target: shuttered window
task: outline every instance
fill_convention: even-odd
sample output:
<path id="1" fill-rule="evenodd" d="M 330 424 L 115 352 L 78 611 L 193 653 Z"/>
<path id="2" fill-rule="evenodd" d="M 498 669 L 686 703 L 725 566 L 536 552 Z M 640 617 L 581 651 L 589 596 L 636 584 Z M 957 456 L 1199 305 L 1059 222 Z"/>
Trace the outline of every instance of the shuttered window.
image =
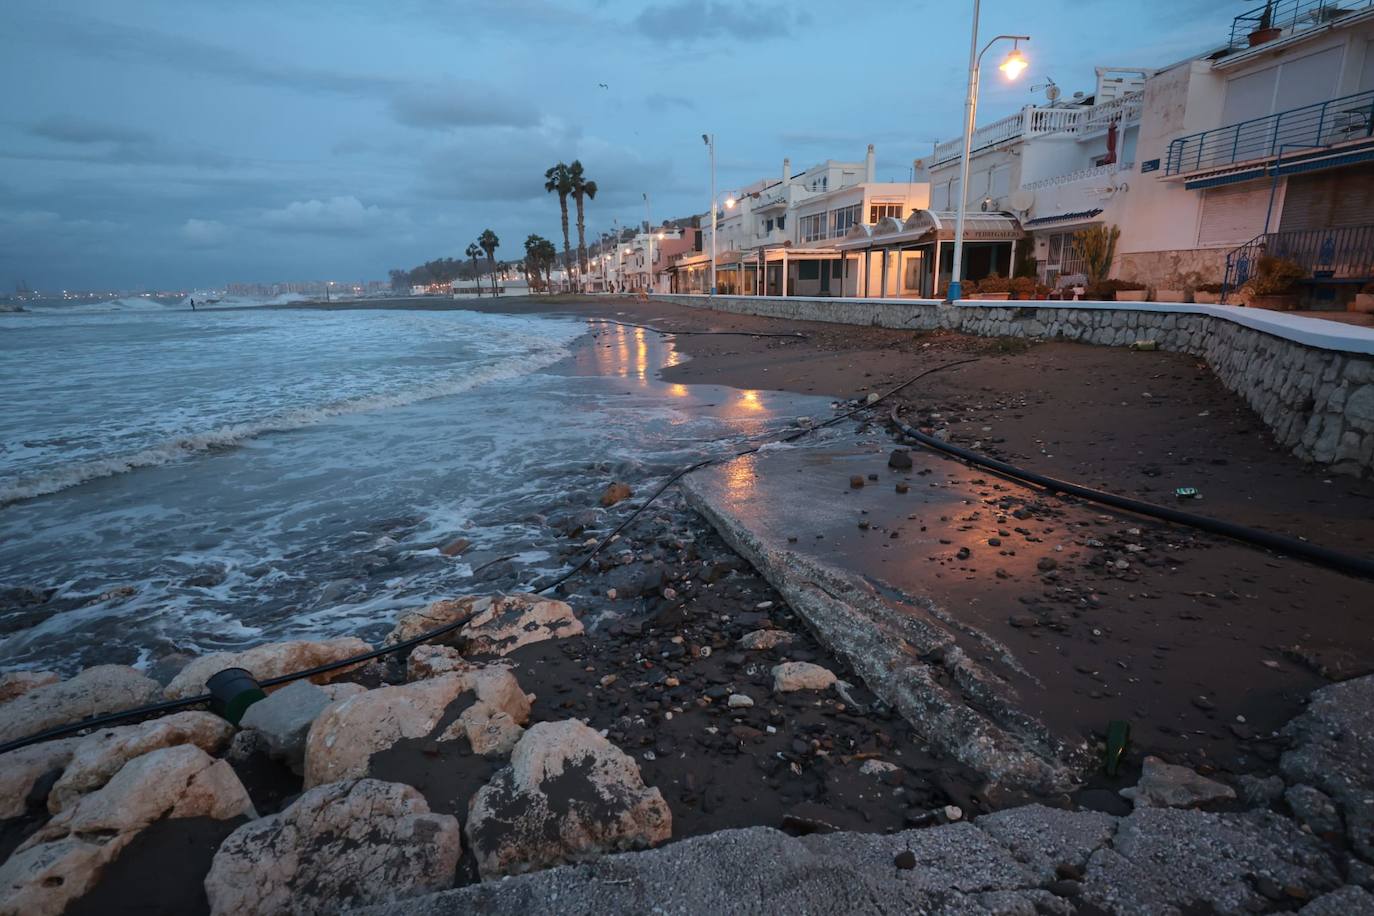
<path id="1" fill-rule="evenodd" d="M 1205 190 L 1198 239 L 1199 246 L 1206 247 L 1241 244 L 1264 232 L 1265 218 L 1269 203 L 1270 189 L 1269 184 L 1249 184 L 1236 186 L 1226 186 Z"/>
<path id="2" fill-rule="evenodd" d="M 1289 177 L 1282 213 L 1281 231 L 1332 228 L 1374 225 L 1374 163 L 1312 174 Z"/>

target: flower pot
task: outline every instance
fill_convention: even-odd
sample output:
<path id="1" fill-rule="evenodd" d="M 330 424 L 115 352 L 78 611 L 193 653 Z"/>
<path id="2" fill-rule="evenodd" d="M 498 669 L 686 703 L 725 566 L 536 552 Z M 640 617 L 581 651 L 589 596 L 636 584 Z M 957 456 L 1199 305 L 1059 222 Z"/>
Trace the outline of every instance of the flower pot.
<path id="1" fill-rule="evenodd" d="M 1298 299 L 1297 294 L 1273 294 L 1271 295 L 1253 295 L 1249 303 L 1249 307 L 1280 311 L 1289 311 L 1296 308 Z"/>
<path id="2" fill-rule="evenodd" d="M 1161 288 L 1156 290 L 1155 301 L 1159 302 L 1176 303 L 1183 303 L 1187 302 L 1187 291 L 1183 289 L 1165 289 Z"/>
<path id="3" fill-rule="evenodd" d="M 978 293 L 970 295 L 969 298 L 974 300 L 995 301 L 1005 301 L 1010 299 L 1011 294 L 1007 291 L 1002 293 Z"/>
<path id="4" fill-rule="evenodd" d="M 1116 301 L 1123 302 L 1143 302 L 1147 300 L 1147 290 L 1116 290 Z"/>
<path id="5" fill-rule="evenodd" d="M 1348 308 L 1349 311 L 1361 313 L 1374 313 L 1374 293 L 1358 293 Z"/>
<path id="6" fill-rule="evenodd" d="M 1038 301 L 1045 301 L 1050 298 L 1049 294 L 1037 294 L 1034 298 Z"/>
<path id="7" fill-rule="evenodd" d="M 1193 299 L 1194 303 L 1203 304 L 1215 304 L 1219 302 L 1220 293 L 1207 292 L 1199 290 L 1195 290 L 1193 294 Z"/>
<path id="8" fill-rule="evenodd" d="M 1269 27 L 1271 28 L 1258 29 L 1248 35 L 1249 46 L 1254 47 L 1275 40 L 1281 36 L 1282 32 L 1281 28 Z"/>

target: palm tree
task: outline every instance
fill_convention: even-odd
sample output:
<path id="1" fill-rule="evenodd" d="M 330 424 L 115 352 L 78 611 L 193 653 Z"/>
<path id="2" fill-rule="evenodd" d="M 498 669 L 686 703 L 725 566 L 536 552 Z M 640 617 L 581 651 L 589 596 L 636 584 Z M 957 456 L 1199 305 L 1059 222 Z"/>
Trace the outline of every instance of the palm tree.
<path id="1" fill-rule="evenodd" d="M 477 242 L 480 248 L 486 255 L 491 276 L 492 292 L 493 296 L 498 295 L 496 269 L 494 258 L 494 252 L 499 247 L 500 241 L 498 236 L 488 228 L 481 233 Z"/>
<path id="2" fill-rule="evenodd" d="M 569 171 L 572 188 L 571 194 L 575 200 L 577 215 L 577 228 L 579 240 L 578 254 L 579 258 L 579 277 L 585 277 L 588 267 L 588 252 L 585 240 L 584 199 L 594 199 L 598 190 L 596 182 L 586 179 L 582 165 L 579 160 L 574 160 L 569 167 Z"/>
<path id="3" fill-rule="evenodd" d="M 567 200 L 569 195 L 573 193 L 573 186 L 570 169 L 566 164 L 560 162 L 548 169 L 545 174 L 546 181 L 545 186 L 546 192 L 558 194 L 560 204 L 563 236 L 564 242 L 564 269 L 570 274 L 571 259 Z"/>
<path id="4" fill-rule="evenodd" d="M 469 244 L 464 254 L 472 260 L 474 281 L 476 285 L 477 294 L 480 298 L 481 292 L 480 276 L 477 269 L 477 258 L 483 254 L 483 249 L 479 243 L 475 242 Z"/>

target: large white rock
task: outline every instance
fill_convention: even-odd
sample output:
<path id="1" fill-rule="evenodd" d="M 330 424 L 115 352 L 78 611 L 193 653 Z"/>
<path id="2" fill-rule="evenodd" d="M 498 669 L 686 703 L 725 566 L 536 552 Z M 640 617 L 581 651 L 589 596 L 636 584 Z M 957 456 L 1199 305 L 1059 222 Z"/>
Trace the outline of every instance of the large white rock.
<path id="1" fill-rule="evenodd" d="M 168 685 L 165 692 L 168 698 L 177 699 L 205 693 L 207 680 L 219 671 L 229 668 L 242 668 L 250 672 L 259 681 L 289 674 L 340 660 L 370 651 L 372 647 L 361 639 L 346 637 L 320 641 L 287 641 L 262 645 L 238 652 L 215 653 L 192 660 Z M 353 665 L 310 678 L 314 683 L 324 684 L 359 666 Z"/>
<path id="2" fill-rule="evenodd" d="M 96 885 L 103 869 L 146 827 L 165 818 L 210 817 L 218 820 L 255 815 L 249 796 L 227 762 L 215 760 L 192 744 L 161 749 L 130 761 L 104 786 L 54 817 L 28 840 L 0 867 L 0 916 L 56 916 Z"/>
<path id="3" fill-rule="evenodd" d="M 576 720 L 537 723 L 528 730 L 513 751 L 510 765 L 500 771 L 471 798 L 466 832 L 483 879 L 544 868 L 620 850 L 649 847 L 671 838 L 672 814 L 658 789 L 645 787 L 637 763 L 594 730 Z"/>
<path id="4" fill-rule="evenodd" d="M 212 755 L 217 755 L 227 747 L 234 734 L 234 727 L 222 718 L 203 711 L 188 711 L 137 724 L 101 730 L 79 739 L 69 763 L 48 797 L 48 810 L 55 814 L 75 803 L 78 798 L 102 787 L 131 760 L 158 749 L 185 744 L 193 745 Z"/>
<path id="5" fill-rule="evenodd" d="M 161 688 L 157 683 L 127 666 L 105 665 L 85 669 L 71 679 L 34 688 L 0 706 L 0 742 L 26 737 L 44 730 L 95 716 L 140 706 L 158 698 Z"/>
<path id="6" fill-rule="evenodd" d="M 0 756 L 0 820 L 21 816 L 26 812 L 31 795 L 40 781 L 55 771 L 61 772 L 67 765 L 80 739 L 70 738 L 44 742 L 15 750 Z M 43 799 L 38 797 L 35 802 L 41 804 Z"/>
<path id="7" fill-rule="evenodd" d="M 580 635 L 585 631 L 568 604 L 531 594 L 472 596 L 435 602 L 420 610 L 403 616 L 385 640 L 386 645 L 394 645 L 445 625 L 466 620 L 463 626 L 435 640 L 438 644 L 459 647 L 465 654 L 486 655 L 504 655 L 524 645 L 549 639 Z"/>
<path id="8" fill-rule="evenodd" d="M 310 790 L 281 813 L 245 824 L 228 837 L 216 853 L 204 884 L 213 915 L 272 916 L 279 914 L 334 914 L 346 907 L 379 904 L 452 887 L 461 850 L 460 828 L 456 817 L 431 813 L 421 793 L 403 784 L 366 779 L 326 784 Z"/>
<path id="9" fill-rule="evenodd" d="M 478 754 L 501 754 L 513 747 L 530 715 L 530 702 L 510 670 L 498 665 L 395 686 L 379 688 L 329 705 L 314 721 L 307 737 L 305 757 L 305 785 L 309 787 L 367 775 L 370 757 L 402 740 L 427 737 L 437 727 L 446 710 L 466 694 L 471 694 L 470 703 L 438 740 L 451 740 L 463 734 Z"/>
<path id="10" fill-rule="evenodd" d="M 8 702 L 36 688 L 56 683 L 60 680 L 60 676 L 55 672 L 47 671 L 30 671 L 24 670 L 7 672 L 0 675 L 0 704 Z"/>
<path id="11" fill-rule="evenodd" d="M 1189 807 L 1214 801 L 1235 799 L 1236 793 L 1232 788 L 1216 781 L 1209 779 L 1186 767 L 1169 764 L 1154 756 L 1146 756 L 1143 761 L 1142 774 L 1136 786 L 1121 789 L 1119 794 L 1132 801 L 1134 807 Z"/>

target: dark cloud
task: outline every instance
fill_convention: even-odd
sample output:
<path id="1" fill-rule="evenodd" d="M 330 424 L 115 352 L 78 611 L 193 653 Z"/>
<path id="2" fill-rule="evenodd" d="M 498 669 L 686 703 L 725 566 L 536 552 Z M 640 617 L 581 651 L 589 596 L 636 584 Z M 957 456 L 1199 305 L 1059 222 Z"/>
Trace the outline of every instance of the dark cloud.
<path id="1" fill-rule="evenodd" d="M 151 142 L 152 136 L 147 132 L 123 126 L 96 122 L 73 117 L 50 117 L 31 126 L 29 132 L 36 137 L 71 144 L 97 144 L 102 143 L 141 144 Z"/>
<path id="2" fill-rule="evenodd" d="M 428 129 L 481 126 L 531 126 L 539 122 L 538 111 L 528 102 L 511 97 L 501 91 L 469 82 L 451 82 L 443 84 L 410 87 L 397 93 L 391 100 L 391 112 L 397 122 L 407 126 Z"/>
<path id="3" fill-rule="evenodd" d="M 697 110 L 698 106 L 691 98 L 685 96 L 665 93 L 651 93 L 645 97 L 644 102 L 648 107 L 658 109 L 670 109 Z"/>
<path id="4" fill-rule="evenodd" d="M 735 38 L 752 41 L 789 35 L 798 18 L 786 4 L 743 5 L 711 0 L 676 0 L 647 6 L 634 18 L 634 25 L 645 36 L 671 42 L 690 42 L 713 38 Z"/>

